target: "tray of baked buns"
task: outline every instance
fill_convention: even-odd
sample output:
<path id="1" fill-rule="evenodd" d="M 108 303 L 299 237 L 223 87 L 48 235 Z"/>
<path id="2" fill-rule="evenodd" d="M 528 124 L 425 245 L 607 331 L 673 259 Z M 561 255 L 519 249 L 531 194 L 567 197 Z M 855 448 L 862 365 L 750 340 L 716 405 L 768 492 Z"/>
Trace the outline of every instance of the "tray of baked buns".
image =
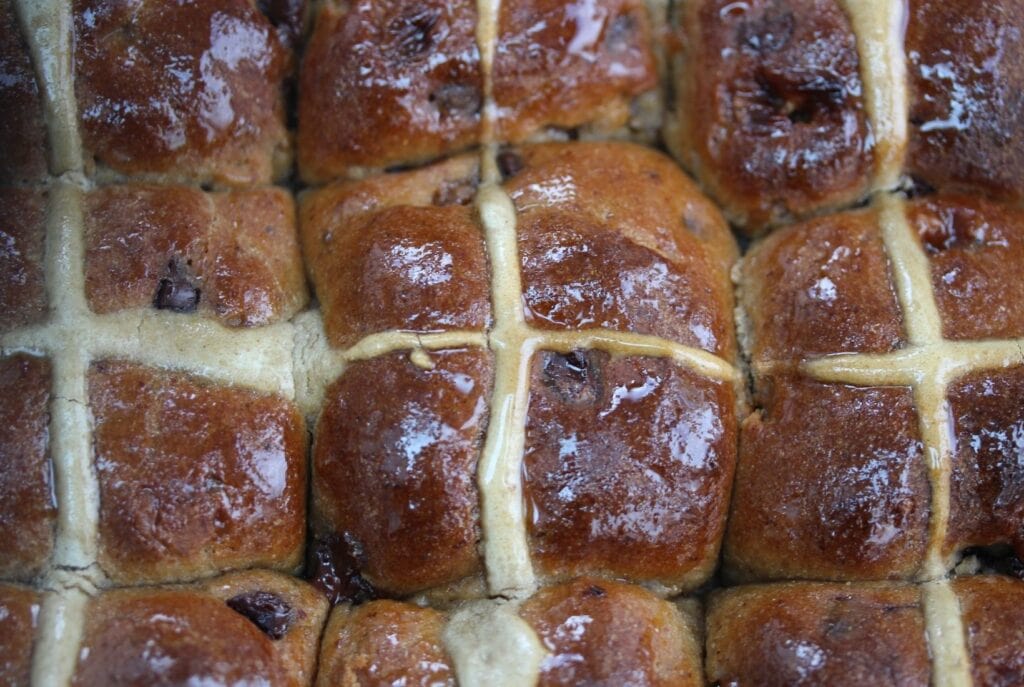
<path id="1" fill-rule="evenodd" d="M 41 686 L 200 685 L 724 686 L 773 685 L 1022 686 L 1024 678 L 1024 3 L 996 0 L 0 0 L 0 684 Z"/>

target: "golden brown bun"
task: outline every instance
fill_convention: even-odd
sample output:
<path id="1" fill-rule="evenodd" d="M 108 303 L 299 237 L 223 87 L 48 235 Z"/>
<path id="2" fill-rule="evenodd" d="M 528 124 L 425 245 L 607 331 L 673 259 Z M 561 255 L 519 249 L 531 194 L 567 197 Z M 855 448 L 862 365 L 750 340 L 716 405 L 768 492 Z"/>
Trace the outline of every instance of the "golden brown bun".
<path id="1" fill-rule="evenodd" d="M 523 470 L 530 539 L 535 567 L 546 576 L 559 580 L 585 573 L 602 573 L 613 578 L 695 587 L 710 575 L 716 564 L 727 511 L 736 444 L 735 395 L 729 383 L 709 380 L 662 359 L 627 356 L 612 357 L 598 350 L 566 354 L 539 352 L 533 362 Z"/>
<path id="2" fill-rule="evenodd" d="M 284 575 L 260 571 L 231 574 L 194 587 L 139 588 L 105 591 L 88 604 L 81 647 L 73 682 L 76 687 L 96 686 L 186 684 L 271 684 L 297 687 L 312 682 L 318 638 L 326 616 L 326 601 L 309 585 Z"/>
<path id="3" fill-rule="evenodd" d="M 353 167 L 382 167 L 423 161 L 465 148 L 479 140 L 483 85 L 475 37 L 476 5 L 472 0 L 445 1 L 379 0 L 373 2 L 323 3 L 303 58 L 299 103 L 298 160 L 303 178 L 313 183 L 348 174 Z"/>
<path id="4" fill-rule="evenodd" d="M 783 229 L 751 247 L 744 259 L 739 295 L 748 329 L 751 359 L 754 364 L 772 361 L 797 362 L 803 358 L 841 352 L 882 353 L 902 347 L 905 339 L 901 312 L 878 226 L 878 213 L 871 208 L 828 216 Z"/>
<path id="5" fill-rule="evenodd" d="M 907 5 L 909 15 L 906 22 L 905 45 L 909 94 L 909 146 L 905 170 L 920 182 L 941 190 L 961 190 L 981 193 L 1018 203 L 1024 199 L 1024 58 L 1020 28 L 1024 23 L 1024 6 L 1014 0 L 991 0 L 980 4 L 966 0 L 911 0 Z"/>
<path id="6" fill-rule="evenodd" d="M 451 660 L 442 642 L 445 615 L 437 610 L 382 599 L 353 608 L 343 605 L 335 608 L 325 629 L 316 684 L 320 687 L 382 687 L 398 684 L 430 685 L 437 687 L 456 687 Z"/>
<path id="7" fill-rule="evenodd" d="M 464 156 L 426 169 L 374 178 L 363 182 L 335 184 L 304 195 L 301 204 L 301 229 L 306 260 L 324 315 L 324 325 L 330 344 L 340 347 L 351 346 L 368 334 L 397 329 L 425 332 L 483 328 L 490 323 L 490 300 L 487 259 L 482 236 L 471 204 L 478 181 L 476 157 Z"/>
<path id="8" fill-rule="evenodd" d="M 56 508 L 48 432 L 51 378 L 51 364 L 47 359 L 23 354 L 0 358 L 0 487 L 0 523 L 5 534 L 0 540 L 0 578 L 29 581 L 40 570 L 49 558 L 54 542 Z"/>
<path id="9" fill-rule="evenodd" d="M 100 361 L 93 364 L 89 374 L 89 396 L 94 423 L 94 447 L 100 495 L 99 529 L 100 565 L 117 584 L 187 580 L 211 575 L 226 569 L 261 566 L 292 570 L 300 563 L 305 532 L 306 494 L 306 437 L 302 420 L 293 402 L 241 388 L 214 385 L 184 373 L 158 371 L 127 362 Z"/>
<path id="10" fill-rule="evenodd" d="M 475 2 L 388 0 L 374 2 L 324 3 L 304 56 L 300 89 L 298 144 L 300 172 L 305 180 L 315 183 L 342 176 L 361 176 L 369 170 L 423 162 L 457 152 L 480 142 L 483 87 L 476 36 L 477 11 Z M 515 0 L 501 4 L 493 74 L 499 140 L 522 141 L 549 127 L 568 129 L 588 125 L 607 134 L 628 124 L 635 97 L 654 89 L 657 80 L 649 19 L 644 4 L 638 0 L 615 0 L 596 7 L 575 9 L 550 0 Z"/>
<path id="11" fill-rule="evenodd" d="M 289 143 L 284 118 L 283 81 L 289 69 L 290 53 L 280 40 L 276 29 L 253 3 L 236 0 L 210 0 L 178 6 L 168 3 L 101 2 L 97 0 L 74 0 L 75 89 L 87 169 L 95 165 L 100 173 L 163 181 L 183 181 L 231 186 L 266 183 L 285 175 L 289 161 Z"/>
<path id="12" fill-rule="evenodd" d="M 849 585 L 810 583 L 790 583 L 733 588 L 712 593 L 707 620 L 707 679 L 715 684 L 772 686 L 809 685 L 861 686 L 866 684 L 905 687 L 924 687 L 929 684 L 931 670 L 920 591 L 909 585 Z"/>
<path id="13" fill-rule="evenodd" d="M 101 314 L 125 309 L 151 306 L 181 312 L 197 311 L 214 317 L 227 326 L 258 326 L 288 319 L 305 305 L 307 296 L 297 237 L 294 204 L 289 193 L 275 188 L 207 194 L 195 188 L 130 185 L 103 187 L 84 196 L 86 259 L 86 294 L 91 311 Z"/>
<path id="14" fill-rule="evenodd" d="M 657 74 L 653 51 L 651 18 L 643 0 L 607 0 L 596 4 L 568 5 L 563 0 L 510 0 L 501 2 L 493 72 L 495 101 L 498 108 L 496 137 L 502 141 L 520 142 L 546 127 L 570 130 L 586 124 L 606 136 L 631 122 L 636 97 L 657 87 Z"/>
<path id="15" fill-rule="evenodd" d="M 529 542 L 539 576 L 550 581 L 591 573 L 687 589 L 709 577 L 719 553 L 735 457 L 737 400 L 731 383 L 708 379 L 669 360 L 630 355 L 628 349 L 612 358 L 601 352 L 538 353 L 533 360 L 523 475 Z M 517 216 L 526 322 L 540 330 L 604 329 L 657 336 L 732 360 L 736 354 L 728 273 L 737 250 L 720 215 L 667 157 L 629 143 L 576 143 L 526 146 L 501 152 L 500 163 Z M 328 389 L 314 448 L 314 492 L 319 534 L 340 538 L 367 581 L 389 594 L 404 596 L 480 574 L 477 469 L 491 392 L 491 356 L 477 350 L 430 352 L 428 370 L 402 351 L 350 364 Z M 308 194 L 302 202 L 303 240 L 331 346 L 345 346 L 391 327 L 421 333 L 460 329 L 481 332 L 490 316 L 483 232 L 476 208 L 435 204 L 440 189 L 472 187 L 475 170 L 461 158 L 424 169 L 330 187 Z M 438 217 L 449 223 L 444 233 L 431 230 Z M 430 256 L 409 266 L 402 256 Z"/>
<path id="16" fill-rule="evenodd" d="M 1024 581 L 997 576 L 963 578 L 953 581 L 952 587 L 958 599 L 974 684 L 980 687 L 995 687 L 1014 684 L 1020 680 L 1024 666 Z"/>
<path id="17" fill-rule="evenodd" d="M 538 687 L 554 687 L 578 685 L 645 685 L 651 687 L 696 687 L 702 683 L 700 642 L 694 620 L 674 604 L 660 599 L 643 588 L 596 578 L 583 578 L 539 591 L 520 606 L 517 613 L 532 629 L 546 654 L 540 666 Z M 324 634 L 318 685 L 381 687 L 402 679 L 415 684 L 455 685 L 454 666 L 446 641 L 446 613 L 392 601 L 374 601 L 358 607 L 337 606 Z"/>
<path id="18" fill-rule="evenodd" d="M 28 588 L 15 585 L 0 584 L 0 684 L 17 687 L 30 685 L 31 669 L 31 659 L 41 602 L 40 594 Z"/>
<path id="19" fill-rule="evenodd" d="M 922 562 L 927 537 L 930 491 L 911 391 L 901 387 L 860 387 L 815 382 L 799 376 L 782 374 L 758 380 L 757 410 L 742 423 L 740 455 L 725 546 L 725 560 L 728 573 L 741 580 L 786 579 L 885 579 L 913 577 Z"/>
<path id="20" fill-rule="evenodd" d="M 47 193 L 44 189 L 0 188 L 0 238 L 3 242 L 3 248 L 0 252 L 0 333 L 22 326 L 39 322 L 45 318 L 47 311 L 47 295 L 44 282 L 44 248 Z"/>
<path id="21" fill-rule="evenodd" d="M 1024 422 L 1024 410 L 1017 401 L 1024 393 L 1024 367 L 1016 366 L 1004 370 L 975 372 L 957 380 L 948 391 L 954 438 L 954 458 L 952 462 L 950 522 L 944 550 L 950 553 L 974 546 L 1011 545 L 1020 560 L 1024 561 L 1024 478 L 1019 463 L 1012 458 L 1020 455 Z"/>
<path id="22" fill-rule="evenodd" d="M 0 81 L 0 151 L 0 186 L 43 180 L 47 172 L 46 149 L 46 135 L 40 91 L 32 65 L 27 44 L 23 37 L 15 14 L 12 0 L 0 0 L 0 73 L 3 77 Z M 0 207 L 6 206 L 7 202 L 0 202 Z"/>
<path id="23" fill-rule="evenodd" d="M 479 499 L 476 483 L 477 462 L 487 419 L 486 409 L 491 380 L 491 354 L 478 350 L 431 352 L 432 369 L 422 369 L 410 361 L 408 352 L 399 352 L 355 363 L 327 389 L 327 400 L 317 425 L 313 456 L 314 506 L 320 520 L 317 527 L 341 535 L 369 583 L 387 592 L 402 595 L 454 582 L 479 571 Z"/>
<path id="24" fill-rule="evenodd" d="M 730 361 L 735 355 L 735 340 L 731 321 L 732 297 L 728 274 L 737 250 L 719 212 L 669 158 L 652 150 L 623 142 L 531 145 L 506 151 L 501 159 L 511 172 L 505 185 L 516 207 L 525 305 L 528 323 L 541 329 L 576 329 L 599 327 L 658 336 L 715 353 Z"/>
<path id="25" fill-rule="evenodd" d="M 695 687 L 702 685 L 701 650 L 692 622 L 674 605 L 639 587 L 593 578 L 581 578 L 570 583 L 543 589 L 521 605 L 520 614 L 534 629 L 549 653 L 541 667 L 539 687 L 568 687 L 581 684 L 610 685 L 639 684 L 654 687 Z"/>
<path id="26" fill-rule="evenodd" d="M 1001 339 L 1024 337 L 1024 280 L 1020 279 L 1018 271 L 1024 263 L 1024 210 L 963 194 L 939 194 L 921 197 L 908 204 L 908 220 L 918 236 L 930 264 L 933 288 L 942 321 L 943 337 L 956 340 Z"/>
<path id="27" fill-rule="evenodd" d="M 864 104 L 856 37 L 848 19 L 837 0 L 760 0 L 739 4 L 718 0 L 688 2 L 679 19 L 681 52 L 676 60 L 677 126 L 669 128 L 669 144 L 723 208 L 729 218 L 750 234 L 791 219 L 850 204 L 867 193 L 873 169 L 872 134 Z"/>

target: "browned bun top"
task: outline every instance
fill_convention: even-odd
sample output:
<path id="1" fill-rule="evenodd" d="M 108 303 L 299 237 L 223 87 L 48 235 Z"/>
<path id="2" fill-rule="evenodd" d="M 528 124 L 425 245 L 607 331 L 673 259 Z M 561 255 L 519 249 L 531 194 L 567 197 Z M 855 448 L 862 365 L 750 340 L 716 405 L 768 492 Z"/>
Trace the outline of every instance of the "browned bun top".
<path id="1" fill-rule="evenodd" d="M 318 687 L 372 687 L 399 684 L 418 684 L 442 687 L 455 687 L 456 681 L 450 658 L 441 638 L 446 620 L 445 614 L 440 611 L 382 599 L 356 607 L 340 606 L 335 609 L 324 632 L 317 682 Z"/>
<path id="2" fill-rule="evenodd" d="M 398 352 L 353 364 L 327 391 L 327 401 L 319 417 L 313 454 L 314 504 L 324 528 L 339 535 L 353 555 L 363 575 L 372 585 L 392 594 L 403 595 L 457 581 L 479 570 L 479 498 L 476 482 L 477 463 L 487 420 L 487 404 L 492 375 L 490 354 L 476 349 L 430 352 L 432 367 L 426 370 L 412 363 L 407 352 Z"/>
<path id="3" fill-rule="evenodd" d="M 86 294 L 91 311 L 101 314 L 125 309 L 152 307 L 179 312 L 201 311 L 229 326 L 259 326 L 290 318 L 306 303 L 307 297 L 295 223 L 295 209 L 290 193 L 276 188 L 207 193 L 193 187 L 128 185 L 103 187 L 85 196 Z"/>
<path id="4" fill-rule="evenodd" d="M 279 574 L 255 571 L 225 576 L 196 587 L 181 587 L 122 589 L 102 593 L 87 605 L 82 641 L 72 685 L 80 686 L 209 684 L 298 685 L 309 684 L 313 676 L 318 638 L 326 615 L 326 602 L 307 584 Z"/>
<path id="5" fill-rule="evenodd" d="M 744 587 L 718 591 L 712 595 L 707 616 L 707 679 L 718 684 L 757 684 L 769 687 L 789 685 L 823 685 L 852 686 L 868 684 L 923 687 L 930 683 L 931 669 L 921 592 L 912 585 L 851 585 L 808 583 L 790 583 Z"/>
<path id="6" fill-rule="evenodd" d="M 158 370 L 122 361 L 97 361 L 90 369 L 88 380 L 90 403 L 95 424 L 94 445 L 100 500 L 99 523 L 100 565 L 113 580 L 129 584 L 194 579 L 227 569 L 260 566 L 289 570 L 298 566 L 304 544 L 306 504 L 305 426 L 293 402 L 247 389 L 213 384 L 188 374 Z"/>
<path id="7" fill-rule="evenodd" d="M 794 218 L 849 204 L 867 193 L 873 169 L 873 138 L 864 103 L 856 36 L 840 3 L 835 0 L 760 0 L 738 4 L 719 0 L 689 3 L 681 19 L 682 68 L 676 77 L 680 141 L 669 141 L 734 221 L 747 231 L 756 232 Z"/>
<path id="8" fill-rule="evenodd" d="M 736 256 L 736 246 L 719 212 L 669 158 L 657 152 L 629 143 L 581 143 L 528 146 L 504 152 L 501 159 L 510 172 L 505 185 L 516 207 L 524 296 L 528 324 L 544 329 L 606 328 L 657 336 L 713 352 L 731 361 L 735 353 L 728 271 Z"/>
<path id="9" fill-rule="evenodd" d="M 49 429 L 52 375 L 49 359 L 23 354 L 14 354 L 0 359 L 0 495 L 0 524 L 6 535 L 0 539 L 0 578 L 29 581 L 40 570 L 49 558 L 54 542 L 57 507 L 54 496 L 54 479 L 50 452 Z"/>
<path id="10" fill-rule="evenodd" d="M 994 0 L 978 3 L 962 0 L 909 0 L 904 44 L 909 91 L 909 147 L 905 170 L 916 179 L 938 189 L 977 192 L 1017 203 L 1024 199 L 1024 53 L 1023 44 L 1024 6 L 1014 0 Z"/>
<path id="11" fill-rule="evenodd" d="M 30 685 L 33 646 L 38 624 L 41 600 L 40 593 L 28 588 L 9 584 L 0 584 L 0 664 L 0 683 L 7 685 Z"/>
<path id="12" fill-rule="evenodd" d="M 309 272 L 324 312 L 324 325 L 331 345 L 350 346 L 366 335 L 396 329 L 424 332 L 485 328 L 490 322 L 489 275 L 484 243 L 472 203 L 478 183 L 477 158 L 465 156 L 416 171 L 395 174 L 359 182 L 335 184 L 306 194 L 301 201 L 301 232 Z"/>
<path id="13" fill-rule="evenodd" d="M 518 612 L 533 627 L 548 653 L 541 666 L 539 685 L 543 687 L 566 687 L 583 684 L 608 685 L 640 684 L 655 687 L 695 687 L 702 684 L 701 651 L 692 621 L 674 605 L 639 587 L 593 578 L 580 578 L 570 583 L 543 589 L 525 602 Z"/>
<path id="14" fill-rule="evenodd" d="M 0 188 L 0 238 L 3 242 L 3 249 L 0 253 L 0 333 L 25 325 L 36 324 L 45 318 L 48 308 L 44 271 L 45 228 L 48 193 L 43 188 Z"/>
<path id="15" fill-rule="evenodd" d="M 75 91 L 87 164 L 94 164 L 120 174 L 156 180 L 175 180 L 231 186 L 267 183 L 284 175 L 289 162 L 289 143 L 285 123 L 283 81 L 289 69 L 290 52 L 280 40 L 277 30 L 253 3 L 236 0 L 215 0 L 177 5 L 166 3 L 100 2 L 96 0 L 74 0 Z"/>
<path id="16" fill-rule="evenodd" d="M 304 55 L 300 88 L 298 140 L 299 165 L 303 178 L 313 184 L 341 176 L 360 176 L 370 170 L 424 162 L 458 152 L 481 142 L 484 90 L 477 36 L 476 2 L 412 2 L 408 0 L 362 1 L 347 3 L 324 3 L 315 20 L 315 28 Z M 657 82 L 650 17 L 642 1 L 625 0 L 578 6 L 547 0 L 518 0 L 502 3 L 498 18 L 493 75 L 498 139 L 519 142 L 542 133 L 546 128 L 566 130 L 586 126 L 605 134 L 627 127 L 646 129 L 636 135 L 650 137 L 658 123 L 642 116 L 636 97 L 653 92 Z"/>

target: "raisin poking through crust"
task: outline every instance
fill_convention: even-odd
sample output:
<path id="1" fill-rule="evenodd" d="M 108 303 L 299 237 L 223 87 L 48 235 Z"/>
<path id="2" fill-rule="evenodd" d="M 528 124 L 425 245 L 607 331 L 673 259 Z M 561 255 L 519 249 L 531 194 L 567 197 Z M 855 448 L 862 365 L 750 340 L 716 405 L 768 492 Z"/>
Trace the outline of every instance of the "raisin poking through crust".
<path id="1" fill-rule="evenodd" d="M 518 174 L 523 169 L 524 164 L 522 157 L 516 152 L 509 150 L 501 151 L 497 156 L 497 164 L 504 181 Z"/>
<path id="2" fill-rule="evenodd" d="M 358 604 L 378 598 L 377 590 L 360 575 L 357 558 L 346 544 L 336 534 L 325 537 L 317 537 L 309 549 L 309 559 L 307 565 L 307 578 L 312 584 L 323 592 L 332 605 L 349 602 Z"/>
<path id="3" fill-rule="evenodd" d="M 201 294 L 201 290 L 195 285 L 186 267 L 176 258 L 172 258 L 168 264 L 168 276 L 160 280 L 154 300 L 154 307 L 163 310 L 169 310 L 180 313 L 191 313 L 197 309 Z"/>
<path id="4" fill-rule="evenodd" d="M 543 363 L 543 378 L 548 387 L 554 390 L 567 402 L 573 404 L 588 404 L 596 402 L 600 398 L 602 383 L 597 352 L 588 350 L 577 350 L 564 354 L 545 352 Z"/>
<path id="5" fill-rule="evenodd" d="M 226 601 L 227 605 L 233 610 L 244 616 L 254 624 L 265 634 L 275 641 L 284 637 L 294 620 L 295 614 L 291 606 L 285 601 L 273 593 L 262 591 L 255 591 L 237 595 Z"/>

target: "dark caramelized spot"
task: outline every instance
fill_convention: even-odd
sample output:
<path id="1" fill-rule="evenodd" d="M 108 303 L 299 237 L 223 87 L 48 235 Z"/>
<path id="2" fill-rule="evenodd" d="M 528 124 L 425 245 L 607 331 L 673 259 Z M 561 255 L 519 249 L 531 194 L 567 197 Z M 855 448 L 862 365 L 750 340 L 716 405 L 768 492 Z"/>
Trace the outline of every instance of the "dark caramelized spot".
<path id="1" fill-rule="evenodd" d="M 600 398 L 602 383 L 600 371 L 600 362 L 596 351 L 575 350 L 565 354 L 550 352 L 544 352 L 543 377 L 546 384 L 557 392 L 566 402 L 574 404 L 593 404 Z"/>
<path id="2" fill-rule="evenodd" d="M 584 590 L 583 595 L 585 597 L 594 597 L 599 598 L 608 595 L 605 589 L 597 585 L 590 585 Z"/>
<path id="3" fill-rule="evenodd" d="M 296 617 L 292 606 L 280 597 L 272 593 L 263 591 L 255 591 L 237 595 L 226 601 L 227 605 L 233 610 L 246 617 L 271 639 L 278 640 L 284 637 Z"/>
<path id="4" fill-rule="evenodd" d="M 154 306 L 158 309 L 184 313 L 195 312 L 200 299 L 201 291 L 193 282 L 193 278 L 186 265 L 182 264 L 180 260 L 174 258 L 168 264 L 168 276 L 160 280 L 154 301 Z"/>
<path id="5" fill-rule="evenodd" d="M 471 176 L 460 179 L 444 181 L 435 192 L 432 199 L 433 204 L 439 206 L 462 205 L 469 205 L 473 200 L 479 184 L 479 176 L 475 174 Z"/>
<path id="6" fill-rule="evenodd" d="M 420 8 L 407 13 L 393 19 L 388 26 L 388 30 L 394 37 L 396 48 L 401 55 L 407 58 L 415 58 L 427 55 L 434 44 L 434 35 L 441 18 L 440 10 L 433 8 Z"/>
<path id="7" fill-rule="evenodd" d="M 479 113 L 481 106 L 481 95 L 479 89 L 474 84 L 454 83 L 448 83 L 442 85 L 431 93 L 429 99 L 438 109 L 442 117 L 472 116 Z"/>
<path id="8" fill-rule="evenodd" d="M 497 164 L 503 179 L 506 180 L 518 174 L 524 167 L 524 162 L 521 156 L 517 152 L 510 150 L 504 150 L 497 155 Z"/>
<path id="9" fill-rule="evenodd" d="M 374 587 L 360 575 L 360 571 L 358 547 L 350 546 L 337 535 L 316 538 L 309 550 L 307 568 L 307 579 L 324 593 L 332 605 L 343 603 L 361 603 L 378 598 L 378 594 Z"/>

